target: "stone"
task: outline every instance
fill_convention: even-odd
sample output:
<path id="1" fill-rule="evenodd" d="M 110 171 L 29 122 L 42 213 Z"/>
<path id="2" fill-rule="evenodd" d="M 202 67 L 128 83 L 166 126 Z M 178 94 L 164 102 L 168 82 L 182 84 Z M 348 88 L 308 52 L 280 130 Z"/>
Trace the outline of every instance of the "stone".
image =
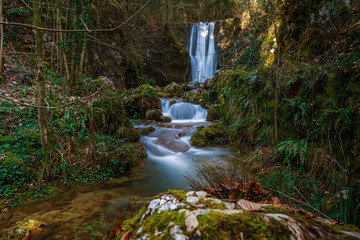
<path id="1" fill-rule="evenodd" d="M 193 196 L 195 193 L 195 191 L 188 191 L 190 192 L 186 193 L 186 196 Z"/>
<path id="2" fill-rule="evenodd" d="M 195 228 L 196 229 L 199 224 L 199 223 L 195 214 L 191 212 L 190 212 L 186 214 L 185 225 L 186 225 L 186 229 L 188 232 L 192 232 Z"/>
<path id="3" fill-rule="evenodd" d="M 155 131 L 155 128 L 152 126 L 150 126 L 150 127 L 142 129 L 140 132 L 140 136 L 141 135 L 145 136 L 154 131 Z"/>
<path id="4" fill-rule="evenodd" d="M 208 195 L 208 193 L 204 191 L 200 191 L 196 192 L 196 195 L 200 198 L 206 198 Z"/>
<path id="5" fill-rule="evenodd" d="M 166 89 L 164 89 L 166 93 L 170 94 L 171 96 L 178 97 L 182 97 L 182 96 L 184 92 L 184 91 L 181 85 L 178 84 L 174 82 L 171 83 L 164 88 Z"/>
<path id="6" fill-rule="evenodd" d="M 146 113 L 146 119 L 148 120 L 161 121 L 162 115 L 162 113 L 160 109 L 150 109 L 152 110 L 147 110 Z"/>
<path id="7" fill-rule="evenodd" d="M 102 76 L 101 76 L 96 80 L 100 88 L 101 87 L 103 88 L 101 89 L 110 90 L 115 90 L 115 86 L 113 82 L 113 80 L 112 82 L 109 78 Z"/>
<path id="8" fill-rule="evenodd" d="M 167 123 L 172 121 L 173 120 L 169 117 L 167 116 L 163 117 L 163 115 L 160 120 L 162 122 L 163 122 Z"/>
<path id="9" fill-rule="evenodd" d="M 233 202 L 230 202 L 224 201 L 224 203 L 227 208 L 231 210 L 235 208 L 236 206 L 237 205 Z"/>
<path id="10" fill-rule="evenodd" d="M 136 234 L 137 235 L 141 234 L 143 231 L 143 227 L 140 227 Z"/>
<path id="11" fill-rule="evenodd" d="M 196 204 L 199 200 L 197 197 L 191 196 L 186 198 L 186 202 L 193 204 Z"/>

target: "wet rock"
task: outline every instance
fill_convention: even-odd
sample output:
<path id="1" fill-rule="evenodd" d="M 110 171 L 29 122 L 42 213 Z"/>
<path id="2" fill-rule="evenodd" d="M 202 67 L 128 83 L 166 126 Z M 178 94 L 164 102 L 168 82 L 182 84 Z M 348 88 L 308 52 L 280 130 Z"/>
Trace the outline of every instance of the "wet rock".
<path id="1" fill-rule="evenodd" d="M 169 117 L 167 116 L 166 116 L 165 117 L 161 117 L 161 121 L 160 119 L 161 122 L 167 122 L 165 123 L 170 122 L 173 120 Z"/>
<path id="2" fill-rule="evenodd" d="M 177 103 L 177 101 L 175 100 L 171 100 L 170 102 L 170 106 L 171 106 Z"/>
<path id="3" fill-rule="evenodd" d="M 164 88 L 166 89 L 164 89 L 166 93 L 167 93 L 171 96 L 176 97 L 182 97 L 184 91 L 181 85 L 178 84 L 174 82 L 171 83 Z"/>
<path id="4" fill-rule="evenodd" d="M 152 126 L 150 126 L 150 127 L 142 129 L 140 132 L 141 135 L 145 136 L 149 134 L 151 132 L 155 131 L 155 128 Z"/>
<path id="5" fill-rule="evenodd" d="M 219 111 L 220 111 L 219 107 L 210 107 L 212 108 L 208 109 L 208 113 L 207 116 L 206 121 L 211 121 L 218 120 L 220 117 Z"/>
<path id="6" fill-rule="evenodd" d="M 226 132 L 222 129 L 216 126 L 213 125 L 211 126 L 200 129 L 195 133 L 191 136 L 191 145 L 197 147 L 204 147 L 209 145 L 224 144 L 229 142 Z"/>
<path id="7" fill-rule="evenodd" d="M 211 81 L 213 79 L 208 78 L 210 79 L 206 79 L 203 85 L 203 88 L 207 90 L 210 89 Z"/>
<path id="8" fill-rule="evenodd" d="M 224 203 L 227 208 L 231 210 L 235 208 L 236 206 L 237 205 L 233 202 L 230 202 L 224 201 Z"/>
<path id="9" fill-rule="evenodd" d="M 146 111 L 146 119 L 148 120 L 161 121 L 162 115 L 162 113 L 160 109 L 153 109 L 155 110 L 150 110 Z"/>

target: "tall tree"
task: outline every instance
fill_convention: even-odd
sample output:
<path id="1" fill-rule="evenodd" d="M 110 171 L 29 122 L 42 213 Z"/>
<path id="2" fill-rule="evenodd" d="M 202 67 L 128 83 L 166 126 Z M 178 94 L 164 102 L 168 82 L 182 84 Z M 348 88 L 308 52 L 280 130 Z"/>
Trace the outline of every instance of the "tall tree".
<path id="1" fill-rule="evenodd" d="M 0 74 L 2 74 L 3 60 L 3 51 L 4 35 L 4 27 L 1 23 L 0 28 L 1 34 L 0 38 L 1 36 L 0 43 Z M 0 21 L 3 22 L 3 0 L 0 0 Z"/>
<path id="2" fill-rule="evenodd" d="M 45 82 L 46 81 L 45 72 L 46 67 L 45 64 L 45 51 L 43 33 L 42 29 L 34 29 L 35 37 L 35 44 L 37 56 L 37 77 L 36 75 L 37 83 L 37 105 L 41 107 L 41 106 L 45 106 L 45 97 L 46 93 Z M 41 141 L 44 152 L 46 152 L 48 148 L 48 141 L 47 124 L 45 112 L 45 109 L 41 108 L 38 108 L 38 123 L 41 136 Z M 33 19 L 35 27 L 42 27 L 41 12 L 41 0 L 33 0 Z"/>

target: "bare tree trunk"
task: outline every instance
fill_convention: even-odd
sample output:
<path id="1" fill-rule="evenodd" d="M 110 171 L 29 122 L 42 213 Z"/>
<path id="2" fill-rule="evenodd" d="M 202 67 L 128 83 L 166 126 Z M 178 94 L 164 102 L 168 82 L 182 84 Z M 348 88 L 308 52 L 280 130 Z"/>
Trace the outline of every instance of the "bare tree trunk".
<path id="1" fill-rule="evenodd" d="M 85 61 L 86 52 L 87 44 L 85 40 L 83 47 L 82 56 L 81 54 L 80 68 L 79 73 L 82 74 L 83 74 L 84 63 Z"/>
<path id="2" fill-rule="evenodd" d="M 279 76 L 280 66 L 281 48 L 278 36 L 277 29 L 275 21 L 273 23 L 274 26 L 275 36 L 277 47 L 277 60 L 276 73 L 276 77 L 275 82 L 276 80 L 275 93 L 275 97 L 274 116 L 275 134 L 275 144 L 278 144 L 278 115 L 278 109 L 279 91 L 280 86 L 279 83 Z"/>
<path id="3" fill-rule="evenodd" d="M 38 83 L 37 104 L 39 106 L 45 106 L 45 96 L 46 92 L 45 85 L 45 49 L 44 44 L 43 33 L 41 30 L 35 29 L 35 41 L 37 56 L 37 85 Z M 41 141 L 44 152 L 47 152 L 48 146 L 47 124 L 46 119 L 45 110 L 41 108 L 38 108 L 38 120 L 39 128 L 41 136 Z M 40 27 L 42 26 L 41 15 L 41 5 L 40 0 L 33 0 L 33 7 L 34 15 L 33 17 L 34 25 Z"/>
<path id="4" fill-rule="evenodd" d="M 0 27 L 1 34 L 0 45 L 0 75 L 2 75 L 3 59 L 3 51 L 4 35 L 4 27 L 2 24 Z M 0 21 L 3 22 L 3 0 L 0 0 Z"/>

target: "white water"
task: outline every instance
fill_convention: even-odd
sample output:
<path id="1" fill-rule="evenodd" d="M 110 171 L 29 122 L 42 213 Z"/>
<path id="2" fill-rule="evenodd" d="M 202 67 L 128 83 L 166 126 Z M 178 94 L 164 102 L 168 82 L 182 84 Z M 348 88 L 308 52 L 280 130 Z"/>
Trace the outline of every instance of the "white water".
<path id="1" fill-rule="evenodd" d="M 207 78 L 213 78 L 217 67 L 217 55 L 215 47 L 214 30 L 215 26 L 215 22 L 208 23 L 201 22 L 193 24 L 189 40 L 189 53 L 191 58 L 192 76 L 192 81 L 197 82 L 204 83 Z"/>
<path id="2" fill-rule="evenodd" d="M 172 119 L 172 123 L 185 123 L 206 122 L 207 110 L 202 108 L 201 106 L 176 100 L 177 102 L 174 104 L 170 106 L 170 101 L 173 99 L 161 99 L 162 110 L 163 116 L 167 116 L 171 118 Z"/>

